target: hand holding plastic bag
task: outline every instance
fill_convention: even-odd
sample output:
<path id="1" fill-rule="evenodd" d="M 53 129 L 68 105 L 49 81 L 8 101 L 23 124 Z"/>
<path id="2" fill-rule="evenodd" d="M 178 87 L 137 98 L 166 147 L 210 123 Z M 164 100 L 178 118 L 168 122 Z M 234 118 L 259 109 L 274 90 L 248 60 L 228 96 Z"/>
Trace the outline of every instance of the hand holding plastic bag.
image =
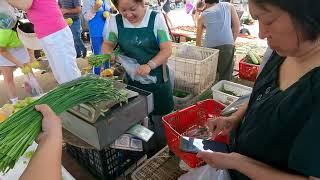
<path id="1" fill-rule="evenodd" d="M 15 25 L 17 21 L 17 17 L 16 17 L 14 8 L 10 5 L 8 3 L 6 0 L 0 0 L 0 29 L 12 29 Z"/>
<path id="2" fill-rule="evenodd" d="M 32 97 L 41 96 L 43 93 L 43 91 L 38 82 L 32 73 L 29 73 L 24 76 L 24 87 L 26 91 L 30 94 L 31 94 Z"/>
<path id="3" fill-rule="evenodd" d="M 118 55 L 118 62 L 122 64 L 122 65 L 125 69 L 127 74 L 129 75 L 132 80 L 138 81 L 142 84 L 150 84 L 155 83 L 157 82 L 157 78 L 155 76 L 145 75 L 147 76 L 142 76 L 137 74 L 137 68 L 141 65 L 136 61 L 138 60 L 122 55 Z"/>

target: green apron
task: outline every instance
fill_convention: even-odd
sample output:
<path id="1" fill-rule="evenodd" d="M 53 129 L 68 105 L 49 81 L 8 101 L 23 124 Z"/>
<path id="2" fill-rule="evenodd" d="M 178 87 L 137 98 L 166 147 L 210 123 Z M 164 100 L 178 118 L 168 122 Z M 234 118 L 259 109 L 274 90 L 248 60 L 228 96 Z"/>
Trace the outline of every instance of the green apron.
<path id="1" fill-rule="evenodd" d="M 148 26 L 143 28 L 124 28 L 122 17 L 119 13 L 116 17 L 118 32 L 118 41 L 121 51 L 124 55 L 137 60 L 140 65 L 147 64 L 149 60 L 156 56 L 160 50 L 159 44 L 154 34 L 154 24 L 157 13 L 152 11 L 149 19 Z M 164 82 L 162 66 L 160 66 L 150 72 L 150 76 L 156 76 L 158 81 L 154 84 L 142 84 L 137 81 L 132 81 L 128 75 L 128 84 L 136 87 L 153 93 L 154 99 L 154 108 L 153 115 L 162 115 L 170 113 L 173 109 L 174 106 L 172 90 L 169 77 L 169 71 L 167 66 L 166 71 L 168 80 Z"/>

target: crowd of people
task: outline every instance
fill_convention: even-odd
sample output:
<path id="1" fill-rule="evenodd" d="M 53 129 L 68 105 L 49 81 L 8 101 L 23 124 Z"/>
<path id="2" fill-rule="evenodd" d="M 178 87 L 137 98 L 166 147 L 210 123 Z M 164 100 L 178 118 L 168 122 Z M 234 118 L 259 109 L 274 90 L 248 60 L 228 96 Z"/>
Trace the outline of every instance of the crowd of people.
<path id="1" fill-rule="evenodd" d="M 320 90 L 320 15 L 317 11 L 320 7 L 320 2 L 309 0 L 285 0 L 281 1 L 273 0 L 249 0 L 250 15 L 259 22 L 259 35 L 261 39 L 266 39 L 272 52 L 256 81 L 249 101 L 242 106 L 238 111 L 227 117 L 218 117 L 210 120 L 210 129 L 214 135 L 221 134 L 231 134 L 231 153 L 207 152 L 201 152 L 197 155 L 211 166 L 217 169 L 226 169 L 231 180 L 259 179 L 279 179 L 283 180 L 302 179 L 320 179 L 319 154 L 320 144 L 315 141 L 320 135 L 317 129 L 320 125 L 320 98 L 319 94 Z M 128 84 L 153 93 L 154 101 L 154 110 L 151 115 L 149 124 L 155 133 L 153 140 L 148 144 L 149 152 L 152 155 L 164 146 L 166 142 L 161 121 L 161 117 L 173 111 L 173 99 L 169 69 L 166 63 L 172 52 L 171 40 L 164 17 L 146 7 L 144 0 L 122 0 L 104 1 L 99 2 L 88 0 L 83 5 L 82 13 L 89 24 L 90 37 L 94 54 L 112 53 L 114 49 L 118 46 L 123 55 L 137 60 L 139 66 L 135 72 L 142 77 L 148 75 L 156 77 L 156 83 L 145 84 L 132 79 L 127 74 Z M 46 54 L 56 80 L 60 83 L 66 82 L 81 76 L 75 60 L 77 56 L 86 56 L 86 51 L 83 47 L 83 42 L 79 40 L 78 24 L 80 3 L 63 0 L 59 1 L 61 8 L 55 0 L 23 0 L 7 0 L 11 5 L 26 11 L 29 19 L 34 24 L 36 33 Z M 234 7 L 229 3 L 216 0 L 205 0 L 196 6 L 195 13 L 199 13 L 197 23 L 197 46 L 201 43 L 203 29 L 206 29 L 204 46 L 210 48 L 216 48 L 220 50 L 218 67 L 219 79 L 231 79 L 233 63 L 234 43 L 240 30 L 239 19 Z M 39 146 L 37 150 L 21 179 L 60 179 L 61 151 L 62 136 L 60 119 L 45 105 L 40 105 L 35 108 L 43 114 L 42 129 L 43 133 L 39 137 Z M 28 54 L 19 40 L 14 30 L 2 30 L 0 32 L 0 62 L 1 70 L 8 78 L 12 77 L 13 66 L 22 66 L 30 61 Z M 75 23 L 73 32 L 65 21 L 64 16 L 72 18 Z M 112 16 L 106 16 L 111 9 L 117 9 L 119 14 Z"/>

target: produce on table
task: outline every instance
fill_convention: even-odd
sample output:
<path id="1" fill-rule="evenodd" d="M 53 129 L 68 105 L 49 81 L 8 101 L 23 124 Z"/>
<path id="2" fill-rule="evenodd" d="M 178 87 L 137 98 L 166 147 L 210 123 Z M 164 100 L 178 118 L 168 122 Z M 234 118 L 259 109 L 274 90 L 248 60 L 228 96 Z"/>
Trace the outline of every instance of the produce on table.
<path id="1" fill-rule="evenodd" d="M 89 65 L 90 65 L 94 67 L 102 66 L 105 62 L 110 62 L 111 58 L 111 55 L 109 54 L 104 54 L 102 55 L 92 55 L 88 57 L 88 61 Z"/>
<path id="2" fill-rule="evenodd" d="M 109 68 L 104 70 L 100 73 L 100 76 L 105 77 L 112 77 L 114 73 L 114 69 L 113 68 Z"/>
<path id="3" fill-rule="evenodd" d="M 31 69 L 30 64 L 29 66 L 28 64 L 24 66 L 21 70 L 23 74 L 27 74 L 32 72 L 32 67 Z"/>
<path id="4" fill-rule="evenodd" d="M 40 67 L 40 62 L 36 60 L 35 60 L 31 63 L 31 67 L 35 69 L 41 68 Z"/>
<path id="5" fill-rule="evenodd" d="M 250 50 L 249 52 L 248 50 L 248 53 L 245 58 L 245 62 L 248 63 L 252 64 L 259 65 L 262 63 L 262 58 L 255 52 Z"/>
<path id="6" fill-rule="evenodd" d="M 30 104 L 34 101 L 31 97 L 27 97 L 23 100 L 19 100 L 16 104 L 17 105 L 10 104 L 6 104 L 2 106 L 4 107 L 0 108 L 0 123 L 4 122 L 9 116 L 18 111 L 29 104 Z"/>
<path id="7" fill-rule="evenodd" d="M 72 18 L 67 18 L 68 19 L 65 19 L 67 24 L 69 25 L 67 26 L 71 26 L 73 23 L 73 22 Z"/>
<path id="8" fill-rule="evenodd" d="M 104 3 L 103 2 L 102 0 L 96 0 L 95 4 L 96 2 L 96 5 L 100 6 Z"/>
<path id="9" fill-rule="evenodd" d="M 248 16 L 248 17 L 241 19 L 241 22 L 244 24 L 248 25 L 252 25 L 254 22 L 254 20 Z"/>
<path id="10" fill-rule="evenodd" d="M 178 26 L 177 29 L 183 31 L 193 32 L 196 33 L 197 29 L 196 27 L 192 26 Z"/>
<path id="11" fill-rule="evenodd" d="M 41 123 L 42 115 L 33 107 L 38 104 L 47 104 L 52 108 L 55 113 L 60 114 L 66 110 L 79 104 L 89 102 L 95 103 L 100 101 L 113 100 L 122 102 L 127 101 L 127 94 L 125 91 L 117 89 L 113 87 L 113 81 L 101 78 L 94 75 L 87 75 L 67 83 L 61 84 L 56 88 L 10 116 L 6 121 L 0 124 L 0 172 L 7 172 L 12 168 L 13 168 L 17 160 L 23 155 L 26 150 L 32 143 L 41 131 Z"/>
<path id="12" fill-rule="evenodd" d="M 110 13 L 108 11 L 104 11 L 103 14 L 104 18 L 109 19 L 110 17 Z"/>

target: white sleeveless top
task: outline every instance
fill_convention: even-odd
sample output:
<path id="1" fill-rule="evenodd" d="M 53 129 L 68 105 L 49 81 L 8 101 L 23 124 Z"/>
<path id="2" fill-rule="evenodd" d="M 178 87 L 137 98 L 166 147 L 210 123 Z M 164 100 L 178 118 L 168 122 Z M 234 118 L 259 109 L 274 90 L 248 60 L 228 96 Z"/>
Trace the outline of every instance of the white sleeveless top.
<path id="1" fill-rule="evenodd" d="M 231 11 L 229 3 L 223 2 L 221 2 L 205 10 L 202 14 L 204 22 L 204 26 L 206 27 L 206 32 L 205 36 L 204 45 L 206 47 L 214 47 L 222 45 L 229 44 L 233 45 L 234 43 L 233 35 L 231 27 Z"/>

